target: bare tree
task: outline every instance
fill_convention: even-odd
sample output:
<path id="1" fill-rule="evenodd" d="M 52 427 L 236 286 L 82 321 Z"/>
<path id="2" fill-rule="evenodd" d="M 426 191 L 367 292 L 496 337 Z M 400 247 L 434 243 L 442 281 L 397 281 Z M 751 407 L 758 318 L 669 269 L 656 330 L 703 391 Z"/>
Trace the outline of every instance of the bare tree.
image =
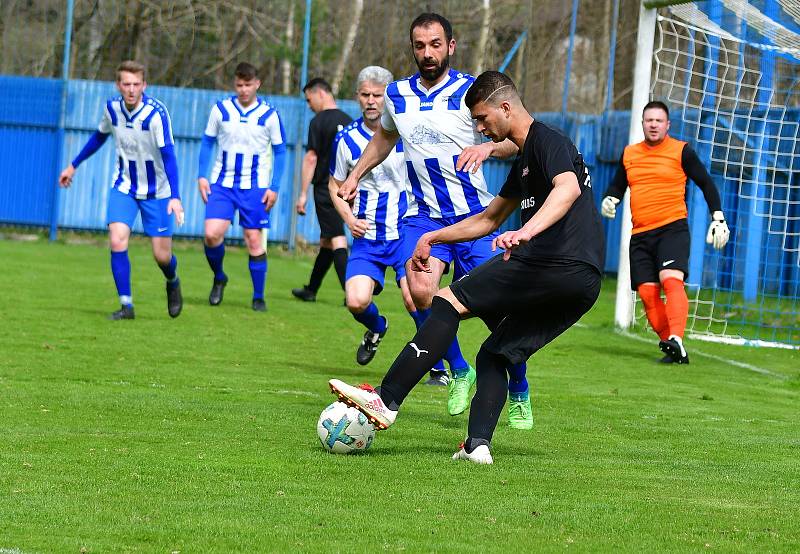
<path id="1" fill-rule="evenodd" d="M 364 4 L 363 0 L 353 0 L 353 8 L 350 14 L 352 18 L 350 26 L 342 47 L 342 52 L 333 77 L 331 86 L 333 90 L 334 95 L 338 95 L 339 89 L 347 62 L 353 49 L 353 45 L 357 35 L 360 21 L 363 10 Z"/>
<path id="2" fill-rule="evenodd" d="M 483 0 L 483 17 L 478 42 L 475 49 L 474 66 L 474 74 L 477 75 L 483 72 L 487 45 L 492 15 L 492 9 L 491 0 Z"/>

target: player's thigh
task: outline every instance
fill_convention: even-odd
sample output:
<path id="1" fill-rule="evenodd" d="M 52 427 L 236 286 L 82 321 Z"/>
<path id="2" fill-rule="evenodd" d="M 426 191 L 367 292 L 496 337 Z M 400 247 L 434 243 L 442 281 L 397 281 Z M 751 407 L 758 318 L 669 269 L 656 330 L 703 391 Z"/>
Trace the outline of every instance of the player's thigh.
<path id="1" fill-rule="evenodd" d="M 402 232 L 401 257 L 404 263 L 412 257 L 418 241 L 423 234 L 441 229 L 446 226 L 443 221 L 434 219 L 423 215 L 416 215 L 405 219 L 403 223 Z M 444 268 L 443 273 L 449 272 L 449 266 L 453 258 L 454 252 L 453 246 L 448 244 L 436 244 L 431 247 L 430 255 L 444 263 Z"/>
<path id="2" fill-rule="evenodd" d="M 173 232 L 174 225 L 174 221 L 173 215 L 169 213 L 168 209 L 170 198 L 163 198 L 161 199 L 152 199 L 138 200 L 138 204 L 142 222 L 143 229 L 146 235 L 152 237 L 171 237 Z"/>
<path id="3" fill-rule="evenodd" d="M 492 250 L 493 239 L 499 234 L 495 232 L 489 235 L 470 241 L 459 243 L 453 245 L 454 250 L 453 273 L 453 279 L 458 279 L 471 271 L 478 266 L 499 254 Z"/>
<path id="4" fill-rule="evenodd" d="M 398 285 L 400 289 L 403 302 L 404 306 L 408 312 L 414 312 L 416 309 L 416 307 L 411 296 L 407 281 L 407 279 L 404 274 L 404 276 L 398 279 Z"/>
<path id="5" fill-rule="evenodd" d="M 240 190 L 236 193 L 237 198 L 236 205 L 239 211 L 239 220 L 240 226 L 246 230 L 253 229 L 259 230 L 269 228 L 270 224 L 269 214 L 266 210 L 265 205 L 261 202 L 265 189 L 252 188 Z"/>
<path id="6" fill-rule="evenodd" d="M 236 204 L 233 189 L 223 187 L 219 185 L 211 185 L 210 192 L 206 205 L 205 214 L 206 221 L 211 220 L 226 220 L 230 222 L 233 220 L 236 208 Z"/>
<path id="7" fill-rule="evenodd" d="M 629 261 L 631 286 L 632 290 L 636 290 L 641 283 L 658 282 L 658 273 L 659 269 L 657 264 L 656 253 L 657 237 L 651 232 L 637 234 L 632 236 L 629 245 Z"/>
<path id="8" fill-rule="evenodd" d="M 687 221 L 682 219 L 664 226 L 659 232 L 656 247 L 656 262 L 659 272 L 663 270 L 673 270 L 683 272 L 684 278 L 688 276 L 690 244 L 690 235 Z"/>
<path id="9" fill-rule="evenodd" d="M 115 189 L 111 189 L 108 198 L 106 219 L 112 241 L 116 238 L 123 238 L 127 239 L 139 213 L 139 206 L 137 200 L 131 196 L 122 193 Z M 120 225 L 127 227 L 127 234 L 121 229 Z"/>
<path id="10" fill-rule="evenodd" d="M 346 269 L 346 282 L 355 277 L 362 276 L 369 278 L 374 284 L 374 294 L 380 294 L 384 285 L 385 271 L 387 266 L 384 260 L 384 250 L 382 241 L 374 241 L 363 239 L 354 239 L 352 246 Z M 373 294 L 373 287 L 370 287 L 370 295 Z"/>
<path id="11" fill-rule="evenodd" d="M 347 307 L 352 311 L 360 312 L 367 308 L 372 301 L 373 291 L 376 282 L 368 275 L 355 275 L 348 278 L 345 284 L 346 297 Z"/>
<path id="12" fill-rule="evenodd" d="M 412 268 L 411 260 L 406 262 L 406 277 L 411 295 L 417 308 L 424 309 L 430 307 L 431 300 L 439 289 L 439 284 L 447 266 L 444 262 L 432 256 L 429 260 L 430 272 L 417 271 Z"/>

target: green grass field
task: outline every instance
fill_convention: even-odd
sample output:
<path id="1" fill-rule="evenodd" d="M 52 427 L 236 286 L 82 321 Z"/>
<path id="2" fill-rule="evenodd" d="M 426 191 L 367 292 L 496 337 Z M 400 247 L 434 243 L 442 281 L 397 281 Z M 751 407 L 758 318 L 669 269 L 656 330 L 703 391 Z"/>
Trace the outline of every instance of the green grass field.
<path id="1" fill-rule="evenodd" d="M 370 367 L 357 367 L 353 354 L 363 332 L 347 312 L 331 272 L 316 304 L 300 304 L 288 292 L 306 280 L 312 259 L 270 252 L 266 315 L 250 311 L 246 252 L 231 247 L 225 262 L 230 281 L 222 307 L 206 305 L 211 279 L 199 242 L 176 245 L 186 305 L 177 321 L 167 317 L 162 278 L 144 242 L 136 241 L 131 250 L 137 320 L 110 323 L 105 316 L 117 307 L 106 247 L 96 245 L 0 239 L 0 553 L 77 552 L 405 552 L 680 551 L 797 552 L 800 548 L 800 353 L 689 342 L 691 366 L 660 366 L 655 339 L 619 335 L 612 328 L 614 281 L 605 282 L 599 303 L 583 320 L 529 363 L 536 424 L 531 432 L 509 430 L 504 415 L 493 440 L 493 467 L 449 460 L 466 431 L 466 416 L 448 417 L 444 389 L 418 386 L 404 405 L 396 426 L 379 434 L 367 455 L 332 456 L 321 449 L 314 429 L 320 411 L 334 399 L 326 387 L 329 377 L 376 384 L 414 328 L 393 286 L 377 299 L 392 327 Z M 486 332 L 479 321 L 468 321 L 459 333 L 466 352 L 473 357 Z"/>

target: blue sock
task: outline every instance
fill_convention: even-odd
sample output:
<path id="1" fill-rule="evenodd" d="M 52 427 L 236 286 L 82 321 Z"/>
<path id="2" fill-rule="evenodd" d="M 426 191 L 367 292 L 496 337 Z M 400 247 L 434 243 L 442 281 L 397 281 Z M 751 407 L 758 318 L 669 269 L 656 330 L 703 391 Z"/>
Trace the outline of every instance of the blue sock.
<path id="1" fill-rule="evenodd" d="M 112 273 L 118 294 L 122 305 L 133 305 L 132 299 L 130 277 L 130 272 L 131 268 L 127 250 L 119 252 L 111 251 L 111 267 Z"/>
<path id="2" fill-rule="evenodd" d="M 508 389 L 510 394 L 518 397 L 518 399 L 523 399 L 529 395 L 529 386 L 526 378 L 527 364 L 524 362 L 518 364 L 508 365 L 507 370 L 509 377 Z"/>
<path id="3" fill-rule="evenodd" d="M 410 317 L 411 316 L 415 323 L 417 330 L 421 327 L 424 322 L 428 317 L 430 315 L 431 309 L 418 310 L 413 312 L 409 312 Z M 446 371 L 443 360 L 438 360 L 434 365 L 431 370 L 442 372 Z"/>
<path id="4" fill-rule="evenodd" d="M 467 361 L 464 358 L 460 349 L 457 337 L 454 338 L 445 355 L 445 358 L 450 366 L 451 372 L 455 377 L 460 377 L 467 373 L 469 365 Z"/>
<path id="5" fill-rule="evenodd" d="M 249 260 L 249 267 L 253 288 L 253 299 L 264 299 L 264 293 L 267 270 L 267 262 L 266 253 L 262 254 L 257 256 L 250 255 Z"/>
<path id="6" fill-rule="evenodd" d="M 223 259 L 225 255 L 225 250 L 224 241 L 214 248 L 207 245 L 204 245 L 205 252 L 209 265 L 214 273 L 215 280 L 222 281 L 226 281 L 227 277 L 223 270 Z"/>
<path id="7" fill-rule="evenodd" d="M 358 314 L 353 314 L 354 318 L 374 333 L 383 333 L 386 329 L 386 319 L 380 315 L 379 310 L 373 301 L 364 311 Z"/>
<path id="8" fill-rule="evenodd" d="M 159 265 L 159 266 L 168 282 L 173 283 L 177 281 L 177 259 L 173 253 L 170 260 L 167 265 Z"/>

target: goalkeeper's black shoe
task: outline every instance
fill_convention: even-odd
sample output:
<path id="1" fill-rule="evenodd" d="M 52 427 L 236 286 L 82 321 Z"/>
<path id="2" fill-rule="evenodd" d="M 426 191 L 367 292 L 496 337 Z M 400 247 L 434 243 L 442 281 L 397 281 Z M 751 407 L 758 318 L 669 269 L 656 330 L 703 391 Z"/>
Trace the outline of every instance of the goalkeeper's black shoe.
<path id="1" fill-rule="evenodd" d="M 179 316 L 182 310 L 183 301 L 180 282 L 177 278 L 174 283 L 168 282 L 166 284 L 167 300 L 167 306 L 170 317 L 175 318 Z"/>
<path id="2" fill-rule="evenodd" d="M 120 310 L 113 312 L 109 315 L 109 319 L 114 321 L 119 320 L 131 320 L 135 319 L 134 309 L 132 305 L 122 305 Z"/>
<path id="3" fill-rule="evenodd" d="M 673 359 L 669 354 L 665 354 L 662 358 L 658 360 L 659 363 L 666 364 L 670 364 L 675 363 Z"/>
<path id="4" fill-rule="evenodd" d="M 666 340 L 660 341 L 659 345 L 660 349 L 672 359 L 673 363 L 682 364 L 689 364 L 689 359 L 680 337 L 672 335 Z"/>
<path id="5" fill-rule="evenodd" d="M 214 279 L 213 283 L 212 288 L 209 295 L 209 301 L 210 305 L 215 306 L 219 305 L 223 301 L 224 289 L 227 283 L 227 279 L 221 280 Z"/>
<path id="6" fill-rule="evenodd" d="M 259 312 L 266 312 L 267 310 L 266 304 L 264 298 L 257 298 L 252 300 L 252 310 Z"/>

